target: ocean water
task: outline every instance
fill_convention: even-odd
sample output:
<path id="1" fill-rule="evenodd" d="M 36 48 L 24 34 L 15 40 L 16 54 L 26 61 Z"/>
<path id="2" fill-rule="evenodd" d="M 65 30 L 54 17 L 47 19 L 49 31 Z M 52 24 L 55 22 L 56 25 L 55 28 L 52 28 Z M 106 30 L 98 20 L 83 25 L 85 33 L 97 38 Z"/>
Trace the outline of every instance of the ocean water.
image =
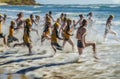
<path id="1" fill-rule="evenodd" d="M 108 35 L 107 40 L 106 42 L 103 42 L 103 37 L 105 29 L 105 25 L 106 21 L 110 14 L 114 15 L 115 17 L 113 21 L 112 29 L 118 33 L 118 39 L 120 39 L 120 10 L 120 5 L 115 4 L 107 5 L 103 4 L 91 5 L 56 5 L 48 4 L 50 5 L 36 6 L 0 6 L 0 13 L 3 14 L 7 14 L 8 16 L 7 23 L 3 25 L 3 31 L 7 36 L 10 23 L 11 20 L 15 20 L 17 17 L 17 13 L 22 12 L 24 12 L 24 16 L 25 18 L 29 17 L 30 14 L 39 15 L 41 16 L 41 21 L 39 26 L 34 26 L 34 28 L 38 29 L 39 33 L 39 38 L 35 32 L 32 32 L 31 35 L 33 43 L 32 44 L 33 46 L 32 51 L 36 54 L 31 56 L 25 56 L 28 52 L 27 48 L 25 47 L 7 48 L 1 45 L 0 48 L 0 79 L 15 79 L 19 77 L 19 79 L 26 79 L 28 78 L 22 78 L 23 75 L 17 75 L 20 74 L 24 74 L 30 77 L 28 79 L 32 79 L 36 78 L 41 79 L 39 78 L 50 79 L 120 79 L 120 42 L 115 40 L 113 35 Z M 90 47 L 86 48 L 84 51 L 83 55 L 79 58 L 77 49 L 76 45 L 76 41 L 77 41 L 75 38 L 76 30 L 73 37 L 72 38 L 73 41 L 75 46 L 75 52 L 71 51 L 71 47 L 68 43 L 65 47 L 63 51 L 57 51 L 56 55 L 53 57 L 51 57 L 54 53 L 50 45 L 50 41 L 45 41 L 43 46 L 41 46 L 40 41 L 40 36 L 42 33 L 44 18 L 45 14 L 49 11 L 53 11 L 53 16 L 56 20 L 60 15 L 62 13 L 66 13 L 69 18 L 76 21 L 79 19 L 78 15 L 80 14 L 84 14 L 87 19 L 87 15 L 90 11 L 94 13 L 94 18 L 95 22 L 93 27 L 99 32 L 97 33 L 93 31 L 89 35 L 87 39 L 89 40 L 87 41 L 95 41 L 97 45 L 97 54 L 100 59 L 96 61 L 93 59 L 92 55 L 92 48 Z M 22 28 L 20 31 L 15 33 L 15 37 L 19 37 L 20 42 L 22 42 L 22 32 L 23 34 Z M 80 60 L 79 64 L 75 62 L 79 59 L 81 59 Z M 2 40 L 0 38 L 0 44 L 2 44 Z M 8 78 L 12 74 L 13 78 Z M 62 41 L 60 41 L 60 45 L 62 45 Z M 14 43 L 10 45 L 13 46 Z"/>

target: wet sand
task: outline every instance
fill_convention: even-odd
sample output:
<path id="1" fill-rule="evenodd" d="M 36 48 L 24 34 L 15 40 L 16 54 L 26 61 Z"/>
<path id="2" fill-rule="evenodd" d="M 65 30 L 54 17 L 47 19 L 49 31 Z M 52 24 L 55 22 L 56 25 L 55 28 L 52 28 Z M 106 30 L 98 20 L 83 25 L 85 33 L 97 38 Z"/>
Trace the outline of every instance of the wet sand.
<path id="1" fill-rule="evenodd" d="M 110 51 L 112 50 L 107 51 L 110 53 L 100 52 L 98 55 L 100 59 L 99 60 L 95 60 L 92 56 L 92 53 L 88 53 L 86 50 L 80 59 L 77 53 L 66 52 L 66 53 L 61 52 L 57 53 L 56 54 L 56 55 L 52 57 L 52 53 L 54 53 L 48 49 L 47 51 L 41 49 L 41 52 L 38 53 L 30 56 L 25 55 L 28 53 L 23 53 L 27 51 L 21 51 L 19 47 L 19 52 L 15 52 L 16 49 L 12 49 L 11 47 L 11 51 L 9 48 L 9 52 L 7 52 L 2 55 L 0 55 L 0 69 L 4 69 L 4 71 L 0 71 L 0 77 L 2 77 L 2 79 L 16 79 L 16 74 L 19 79 L 119 79 L 120 77 L 120 63 L 119 59 L 117 60 L 114 59 L 113 56 L 119 57 L 120 53 L 119 52 L 113 53 L 113 51 L 111 53 Z M 105 47 L 104 49 L 100 49 L 97 51 L 105 51 L 110 48 Z M 19 74 L 23 74 L 30 78 L 22 78 L 20 77 L 24 75 L 17 75 Z M 104 47 L 104 45 L 99 45 L 98 48 Z M 111 48 L 115 47 L 116 46 L 111 46 Z M 12 74 L 14 78 L 11 77 Z M 10 78 L 6 78 L 9 77 L 10 75 Z M 88 49 L 87 49 L 88 51 L 90 50 Z M 48 52 L 49 50 L 49 54 Z M 116 62 L 113 62 L 114 61 Z"/>

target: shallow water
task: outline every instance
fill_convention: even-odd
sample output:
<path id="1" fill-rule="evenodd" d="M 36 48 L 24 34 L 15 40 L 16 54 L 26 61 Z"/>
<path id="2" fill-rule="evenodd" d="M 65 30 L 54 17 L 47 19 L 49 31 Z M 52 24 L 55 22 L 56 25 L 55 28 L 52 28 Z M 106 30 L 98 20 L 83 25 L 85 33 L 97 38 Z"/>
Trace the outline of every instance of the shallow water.
<path id="1" fill-rule="evenodd" d="M 43 18 L 46 12 L 50 10 L 54 11 L 53 12 L 53 16 L 55 19 L 59 16 L 61 12 L 66 12 L 70 18 L 75 19 L 77 22 L 78 18 L 78 14 L 83 13 L 85 16 L 88 12 L 93 11 L 94 13 L 95 19 L 96 21 L 94 25 L 94 28 L 98 30 L 98 33 L 97 33 L 93 31 L 89 35 L 88 40 L 97 42 L 97 54 L 99 58 L 99 60 L 95 60 L 93 57 L 92 47 L 87 47 L 81 57 L 79 57 L 76 45 L 76 41 L 75 36 L 76 32 L 75 30 L 74 35 L 71 39 L 74 41 L 75 47 L 75 52 L 72 51 L 71 46 L 67 43 L 63 51 L 57 51 L 57 53 L 53 57 L 54 52 L 50 46 L 50 41 L 46 41 L 45 40 L 44 45 L 41 46 L 40 41 L 40 36 L 38 37 L 36 33 L 34 32 L 31 33 L 33 44 L 32 52 L 33 50 L 34 55 L 30 56 L 26 55 L 28 54 L 28 50 L 27 48 L 23 46 L 24 47 L 7 48 L 2 45 L 2 39 L 0 39 L 0 70 L 0 78 L 3 79 L 28 79 L 19 74 L 24 74 L 31 79 L 82 79 L 119 79 L 120 77 L 120 49 L 120 42 L 117 41 L 113 39 L 115 37 L 111 35 L 108 35 L 108 40 L 105 42 L 103 42 L 103 37 L 105 25 L 105 22 L 109 14 L 114 14 L 115 18 L 113 22 L 114 27 L 111 28 L 118 32 L 118 38 L 120 38 L 120 27 L 119 17 L 120 19 L 119 10 L 120 5 L 45 5 L 43 6 L 0 6 L 0 12 L 3 13 L 7 13 L 9 18 L 6 24 L 4 24 L 3 30 L 5 34 L 8 34 L 8 29 L 10 21 L 16 18 L 16 16 L 15 16 L 18 12 L 23 11 L 25 14 L 25 18 L 29 16 L 29 14 L 33 13 L 34 14 L 39 14 L 41 17 L 41 24 L 43 24 Z M 19 38 L 21 43 L 22 41 L 22 35 L 23 31 L 22 29 L 18 31 L 21 33 L 16 32 L 15 36 Z M 43 29 L 43 25 L 36 27 L 35 28 L 39 30 L 39 34 L 41 35 L 42 33 L 41 29 Z M 60 45 L 62 45 L 62 41 L 59 41 Z M 13 46 L 14 42 L 10 45 Z"/>

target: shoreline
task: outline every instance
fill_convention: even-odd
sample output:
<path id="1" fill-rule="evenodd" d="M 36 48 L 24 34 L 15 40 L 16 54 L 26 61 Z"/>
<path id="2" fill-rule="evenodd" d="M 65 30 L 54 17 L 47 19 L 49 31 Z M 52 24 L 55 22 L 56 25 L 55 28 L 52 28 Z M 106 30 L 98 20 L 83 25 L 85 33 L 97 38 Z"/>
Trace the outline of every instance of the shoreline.
<path id="1" fill-rule="evenodd" d="M 105 42 L 103 42 L 103 36 L 105 28 L 106 20 L 109 14 L 111 14 L 115 15 L 115 20 L 114 18 L 113 25 L 115 26 L 111 27 L 120 35 L 119 29 L 120 29 L 119 24 L 120 26 L 119 19 L 120 19 L 119 12 L 119 6 L 107 5 L 108 6 L 101 5 L 97 5 L 99 6 L 95 7 L 96 5 L 81 6 L 77 5 L 70 5 L 66 6 L 62 5 L 46 5 L 42 6 L 30 5 L 6 5 L 0 6 L 1 15 L 2 14 L 7 14 L 8 18 L 6 19 L 6 23 L 3 23 L 3 31 L 6 35 L 6 38 L 9 34 L 10 21 L 17 19 L 16 15 L 20 12 L 24 12 L 24 16 L 23 19 L 27 19 L 31 14 L 40 16 L 40 21 L 38 25 L 34 24 L 33 28 L 39 31 L 37 35 L 36 32 L 32 31 L 30 35 L 31 37 L 32 43 L 32 55 L 28 56 L 28 50 L 26 46 L 22 46 L 12 47 L 17 43 L 22 43 L 23 41 L 23 37 L 24 29 L 22 28 L 15 32 L 14 36 L 19 39 L 19 42 L 15 41 L 17 42 L 10 43 L 10 47 L 3 46 L 3 42 L 1 38 L 0 43 L 0 79 L 119 79 L 120 77 L 120 44 L 118 41 L 114 40 L 114 36 L 110 35 L 108 35 L 107 39 L 109 39 Z M 97 53 L 96 53 L 99 58 L 99 60 L 97 60 L 93 58 L 93 54 L 92 47 L 85 48 L 82 55 L 80 57 L 77 49 L 76 34 L 77 29 L 80 25 L 76 26 L 72 33 L 73 36 L 71 38 L 74 44 L 74 53 L 71 48 L 71 45 L 67 42 L 62 51 L 57 50 L 56 54 L 51 46 L 51 44 L 50 40 L 45 40 L 41 46 L 41 34 L 43 33 L 44 27 L 44 23 L 45 15 L 50 9 L 53 13 L 53 17 L 56 22 L 57 17 L 58 18 L 59 18 L 61 13 L 66 13 L 67 17 L 71 19 L 72 21 L 74 20 L 77 22 L 79 18 L 80 13 L 81 14 L 85 15 L 85 17 L 85 18 L 89 18 L 86 15 L 87 15 L 89 11 L 93 11 L 95 14 L 93 18 L 94 22 L 93 24 L 93 28 L 98 31 L 97 34 L 94 30 L 88 30 L 87 41 L 92 41 L 96 42 L 96 47 Z M 63 40 L 58 40 L 59 44 L 61 45 L 63 44 Z M 116 8 L 117 11 L 111 9 Z M 54 22 L 52 22 L 53 26 Z M 51 34 L 50 32 L 50 36 L 51 38 Z M 63 38 L 61 35 L 59 36 Z M 119 36 L 117 37 L 120 38 Z"/>
<path id="2" fill-rule="evenodd" d="M 6 3 L 0 3 L 0 6 L 5 5 L 9 5 Z"/>

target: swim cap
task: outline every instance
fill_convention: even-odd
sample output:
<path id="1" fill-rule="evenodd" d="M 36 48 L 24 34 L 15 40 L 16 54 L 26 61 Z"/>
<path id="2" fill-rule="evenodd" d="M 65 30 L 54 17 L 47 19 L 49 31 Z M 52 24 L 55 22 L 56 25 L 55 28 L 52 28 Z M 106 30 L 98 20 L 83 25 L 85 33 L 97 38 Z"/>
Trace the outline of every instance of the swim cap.
<path id="1" fill-rule="evenodd" d="M 27 18 L 26 21 L 26 25 L 31 26 L 32 26 L 32 22 L 31 22 L 30 18 Z"/>
<path id="2" fill-rule="evenodd" d="M 54 25 L 54 27 L 59 27 L 60 25 L 60 24 L 56 22 Z"/>
<path id="3" fill-rule="evenodd" d="M 11 24 L 14 25 L 15 23 L 15 21 L 11 21 Z"/>
<path id="4" fill-rule="evenodd" d="M 27 24 L 29 22 L 31 22 L 30 18 L 27 18 L 26 20 Z"/>
<path id="5" fill-rule="evenodd" d="M 63 17 L 63 21 L 67 21 L 67 20 L 66 16 L 64 19 Z"/>
<path id="6" fill-rule="evenodd" d="M 17 15 L 18 17 L 22 16 L 23 12 L 19 12 Z"/>
<path id="7" fill-rule="evenodd" d="M 32 26 L 32 23 L 30 22 L 29 21 L 27 25 L 29 26 Z"/>
<path id="8" fill-rule="evenodd" d="M 79 17 L 84 17 L 83 14 L 80 14 Z"/>
<path id="9" fill-rule="evenodd" d="M 114 18 L 114 15 L 111 15 L 108 17 L 113 18 Z"/>

